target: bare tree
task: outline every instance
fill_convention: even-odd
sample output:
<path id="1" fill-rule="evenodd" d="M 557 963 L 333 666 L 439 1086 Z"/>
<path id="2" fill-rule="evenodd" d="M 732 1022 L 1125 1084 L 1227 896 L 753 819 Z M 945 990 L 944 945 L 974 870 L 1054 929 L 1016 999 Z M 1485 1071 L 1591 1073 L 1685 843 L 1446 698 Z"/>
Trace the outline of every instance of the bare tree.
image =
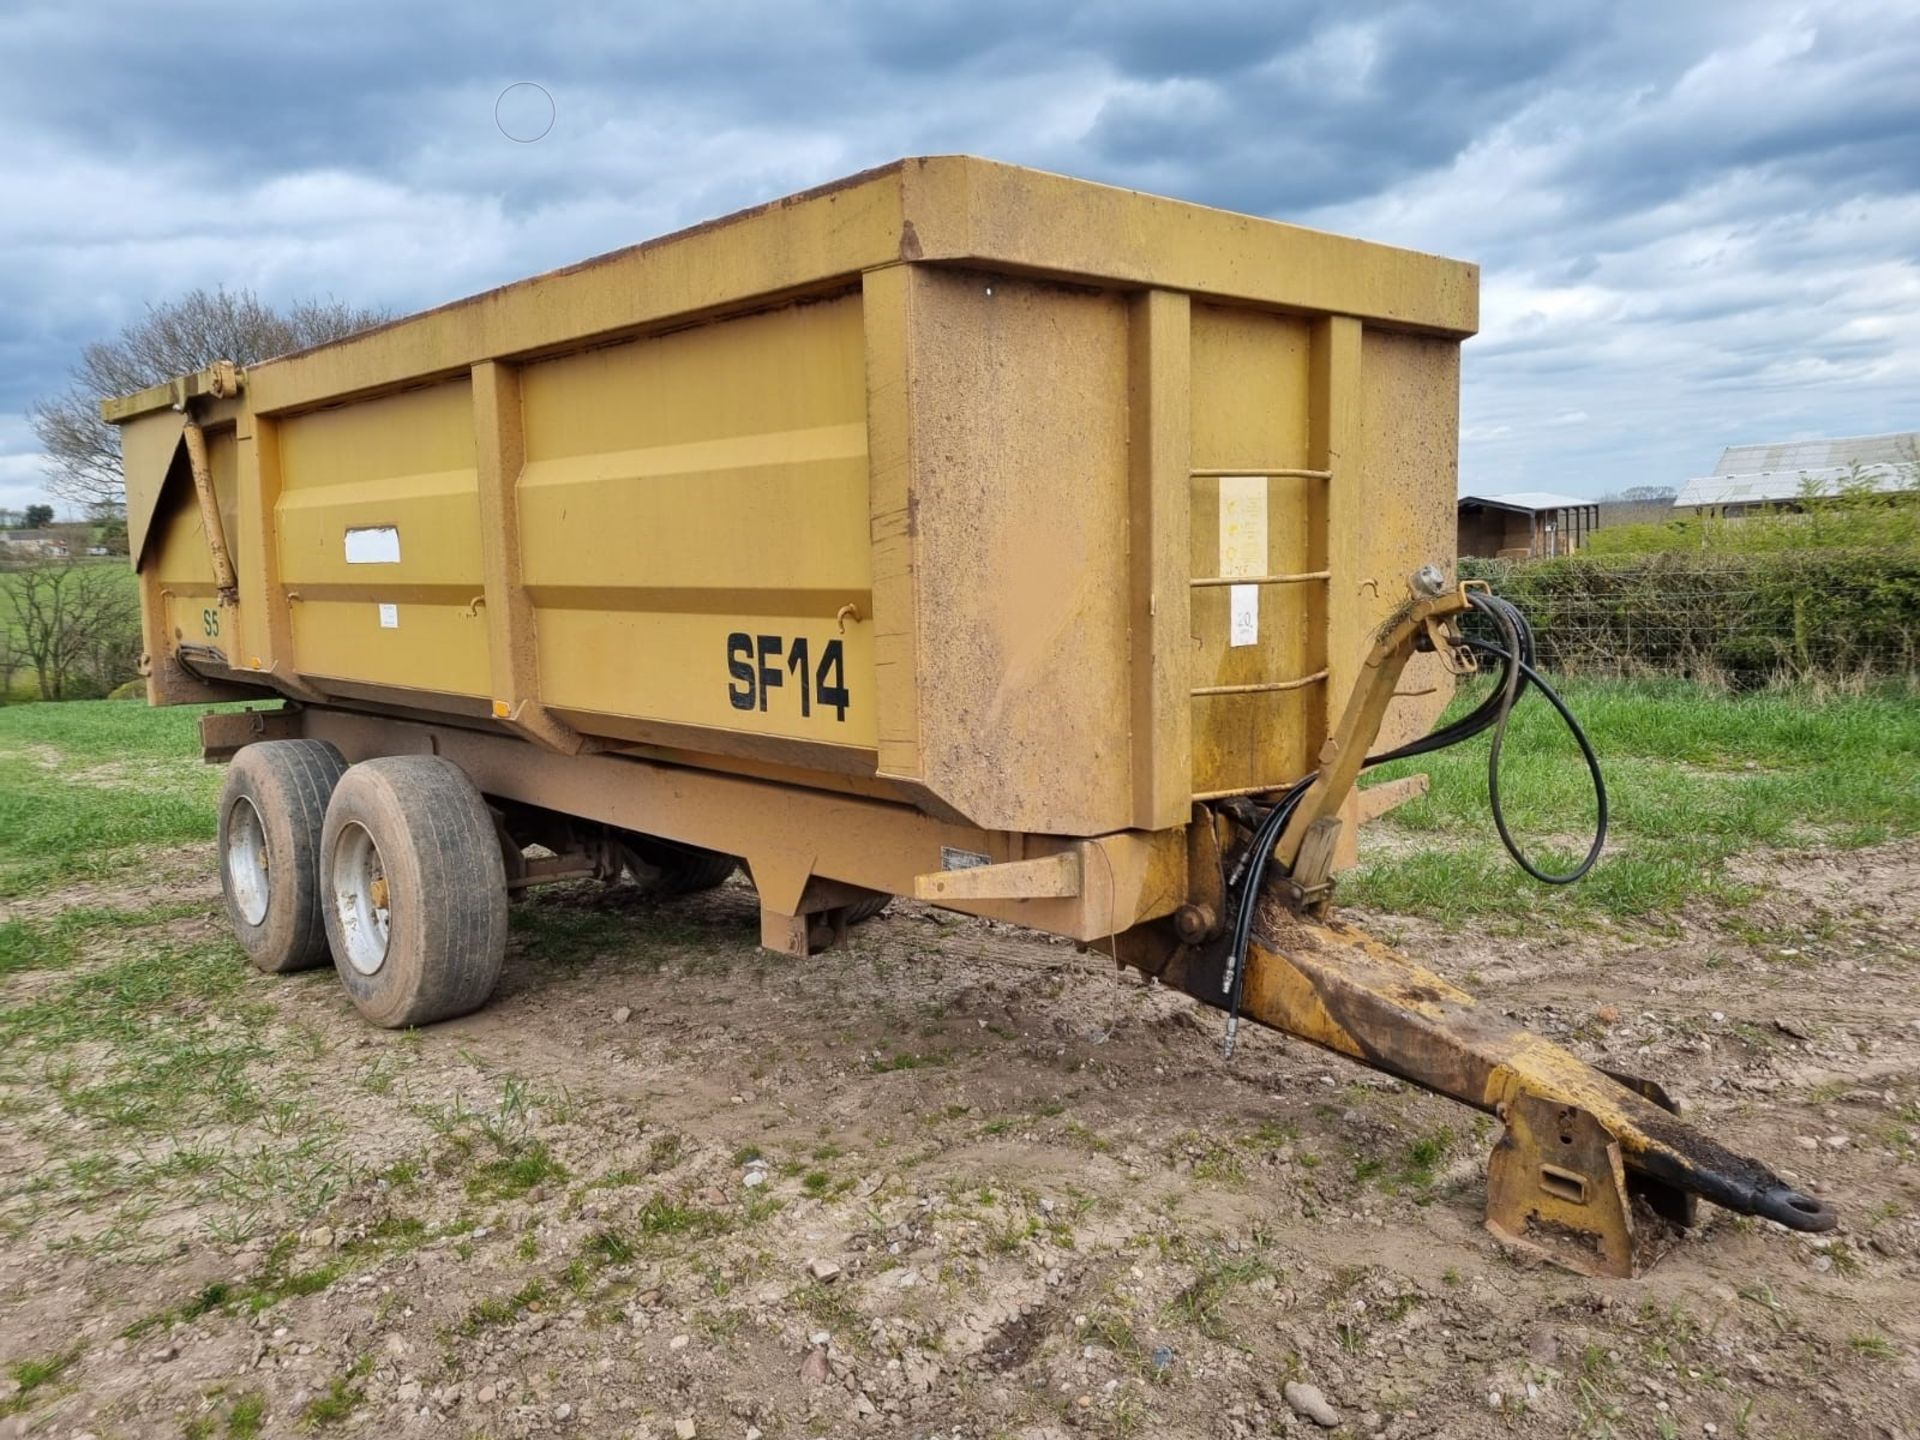
<path id="1" fill-rule="evenodd" d="M 55 495 L 85 505 L 123 500 L 123 487 L 118 430 L 99 418 L 100 401 L 198 370 L 220 358 L 244 365 L 342 337 L 386 321 L 390 313 L 329 300 L 304 300 L 280 311 L 247 290 L 221 290 L 196 289 L 174 301 L 148 307 L 144 316 L 125 327 L 117 338 L 86 345 L 63 394 L 30 406 L 29 419 L 50 461 L 46 484 Z"/>
<path id="2" fill-rule="evenodd" d="M 136 675 L 140 639 L 138 599 L 124 569 L 118 565 L 67 561 L 36 565 L 11 573 L 5 590 L 18 662 L 33 669 L 41 698 L 58 701 L 88 694 L 101 695 Z"/>

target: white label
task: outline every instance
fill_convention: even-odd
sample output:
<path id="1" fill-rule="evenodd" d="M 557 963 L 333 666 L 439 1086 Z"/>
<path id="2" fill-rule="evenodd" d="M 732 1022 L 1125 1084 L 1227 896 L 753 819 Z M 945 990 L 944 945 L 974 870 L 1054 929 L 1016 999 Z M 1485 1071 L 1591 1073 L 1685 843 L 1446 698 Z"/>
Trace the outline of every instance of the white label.
<path id="1" fill-rule="evenodd" d="M 399 563 L 401 557 L 398 527 L 381 526 L 376 527 L 348 528 L 345 532 L 345 559 L 349 564 L 382 564 Z"/>
<path id="2" fill-rule="evenodd" d="M 397 604 L 389 603 L 378 603 L 379 624 L 381 628 L 394 629 L 398 628 L 398 617 Z"/>
<path id="3" fill-rule="evenodd" d="M 1231 578 L 1265 575 L 1268 566 L 1268 479 L 1262 476 L 1226 476 L 1219 479 L 1220 575 Z"/>
<path id="4" fill-rule="evenodd" d="M 1268 571 L 1268 479 L 1263 476 L 1224 476 L 1219 480 L 1219 527 L 1220 575 L 1225 578 L 1262 576 Z M 1258 644 L 1259 614 L 1259 587 L 1250 584 L 1230 586 L 1230 647 L 1252 646 Z"/>
<path id="5" fill-rule="evenodd" d="M 1230 647 L 1252 646 L 1258 643 L 1259 613 L 1259 587 L 1251 584 L 1237 584 L 1230 587 Z"/>
<path id="6" fill-rule="evenodd" d="M 992 862 L 989 855 L 946 846 L 941 846 L 941 867 L 944 872 L 989 866 Z"/>

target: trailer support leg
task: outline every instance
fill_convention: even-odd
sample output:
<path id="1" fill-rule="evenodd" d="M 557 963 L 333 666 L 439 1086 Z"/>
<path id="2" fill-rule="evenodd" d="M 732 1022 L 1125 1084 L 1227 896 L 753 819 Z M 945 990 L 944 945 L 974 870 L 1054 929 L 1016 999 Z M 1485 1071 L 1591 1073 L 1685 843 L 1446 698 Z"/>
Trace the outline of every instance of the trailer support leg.
<path id="1" fill-rule="evenodd" d="M 880 893 L 861 887 L 813 876 L 806 879 L 792 913 L 781 908 L 763 892 L 761 912 L 761 947 L 798 958 L 805 958 L 839 946 L 845 943 L 849 927 L 864 915 L 876 913 L 867 907 L 881 899 Z"/>
<path id="2" fill-rule="evenodd" d="M 1587 1111 L 1524 1092 L 1498 1109 L 1504 1129 L 1488 1161 L 1486 1228 L 1508 1249 L 1588 1275 L 1630 1278 L 1636 1274 L 1636 1238 L 1631 1199 L 1619 1142 Z"/>
<path id="3" fill-rule="evenodd" d="M 789 915 L 763 906 L 761 912 L 761 946 L 768 950 L 804 959 L 844 943 L 847 928 L 845 907 L 796 915 Z"/>

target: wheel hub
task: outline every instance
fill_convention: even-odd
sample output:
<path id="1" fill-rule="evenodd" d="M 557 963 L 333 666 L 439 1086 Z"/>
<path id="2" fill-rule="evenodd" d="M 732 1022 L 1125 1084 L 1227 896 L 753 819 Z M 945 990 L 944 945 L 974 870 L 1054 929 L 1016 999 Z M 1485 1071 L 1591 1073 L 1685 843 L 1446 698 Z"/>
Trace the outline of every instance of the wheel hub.
<path id="1" fill-rule="evenodd" d="M 265 919 L 270 903 L 269 858 L 261 816 L 251 800 L 242 795 L 235 800 L 228 817 L 226 849 L 224 860 L 229 890 L 240 916 L 248 926 L 258 927 Z"/>
<path id="2" fill-rule="evenodd" d="M 331 870 L 331 896 L 339 921 L 347 962 L 355 972 L 367 976 L 376 975 L 385 963 L 390 932 L 390 887 L 379 848 L 369 830 L 355 822 L 343 828 L 336 841 Z"/>

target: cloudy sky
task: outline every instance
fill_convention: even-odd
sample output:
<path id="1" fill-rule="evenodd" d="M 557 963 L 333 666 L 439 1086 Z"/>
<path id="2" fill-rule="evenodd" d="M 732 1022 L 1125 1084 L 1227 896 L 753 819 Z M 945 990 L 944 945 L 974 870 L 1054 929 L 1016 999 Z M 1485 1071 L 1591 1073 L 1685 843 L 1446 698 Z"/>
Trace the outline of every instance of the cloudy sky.
<path id="1" fill-rule="evenodd" d="M 325 5 L 9 0 L 0 18 L 0 392 L 0 506 L 38 498 L 40 465 L 23 410 L 58 386 L 79 346 L 192 285 L 250 286 L 272 299 L 327 295 L 410 311 L 909 154 L 965 151 L 1466 258 L 1484 266 L 1483 332 L 1466 348 L 1462 483 L 1475 491 L 1538 487 L 1590 494 L 1705 473 L 1725 443 L 1920 428 L 1920 5 L 1910 0 L 1663 0 L 1650 4 L 1567 0 L 1192 0 L 1044 5 L 1033 0 L 919 0 L 909 8 L 833 1 L 544 0 L 540 5 L 334 0 Z M 552 130 L 532 145 L 505 136 L 547 122 L 503 89 L 529 80 L 554 97 Z"/>

